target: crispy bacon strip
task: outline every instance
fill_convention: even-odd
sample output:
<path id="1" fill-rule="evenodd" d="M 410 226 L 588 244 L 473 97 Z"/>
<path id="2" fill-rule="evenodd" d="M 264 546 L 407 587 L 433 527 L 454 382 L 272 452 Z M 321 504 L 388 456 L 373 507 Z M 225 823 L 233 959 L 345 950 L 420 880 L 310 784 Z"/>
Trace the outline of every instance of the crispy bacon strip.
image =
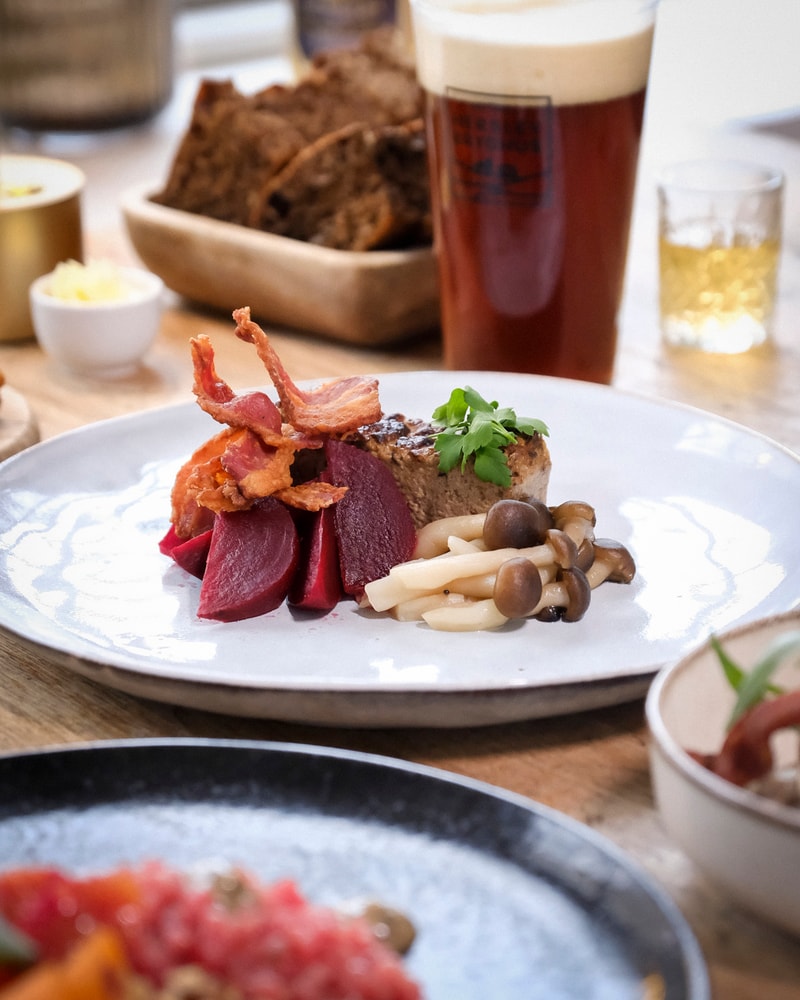
<path id="1" fill-rule="evenodd" d="M 769 742 L 771 735 L 781 729 L 800 724 L 800 689 L 761 702 L 743 714 L 731 728 L 720 751 L 709 755 L 691 754 L 702 764 L 719 776 L 739 786 L 743 786 L 768 774 L 773 769 L 773 757 Z"/>
<path id="2" fill-rule="evenodd" d="M 219 486 L 218 473 L 224 474 L 221 465 L 221 457 L 234 431 L 227 428 L 197 448 L 179 470 L 176 476 L 171 493 L 171 520 L 178 538 L 188 539 L 210 527 L 213 520 L 213 512 L 207 508 L 198 505 L 198 493 L 210 485 Z"/>
<path id="3" fill-rule="evenodd" d="M 237 483 L 230 477 L 219 479 L 213 479 L 205 475 L 206 470 L 198 466 L 196 484 L 196 503 L 202 508 L 215 513 L 245 510 L 252 506 L 252 501 L 242 495 Z"/>
<path id="4" fill-rule="evenodd" d="M 241 339 L 254 344 L 280 397 L 282 417 L 298 431 L 316 434 L 339 434 L 379 420 L 381 413 L 377 379 L 361 376 L 354 376 L 336 379 L 308 391 L 301 390 L 290 378 L 264 331 L 251 320 L 249 306 L 234 310 L 233 317 L 236 323 L 236 335 Z"/>
<path id="5" fill-rule="evenodd" d="M 246 430 L 229 443 L 221 459 L 223 467 L 236 481 L 243 496 L 251 500 L 268 496 L 292 485 L 291 468 L 295 453 L 293 448 L 276 448 L 266 445 L 252 431 Z"/>
<path id="6" fill-rule="evenodd" d="M 273 447 L 296 446 L 282 434 L 282 422 L 279 410 L 266 394 L 258 391 L 238 395 L 216 372 L 213 347 L 208 337 L 201 335 L 191 340 L 191 345 L 194 374 L 193 391 L 201 408 L 219 422 L 238 428 L 248 428 L 258 435 L 265 443 Z"/>
<path id="7" fill-rule="evenodd" d="M 274 495 L 288 505 L 305 510 L 318 510 L 337 502 L 347 490 L 324 483 L 293 484 L 292 467 L 297 450 L 323 447 L 324 435 L 349 430 L 378 419 L 381 413 L 376 380 L 357 377 L 332 381 L 310 392 L 301 391 L 290 378 L 264 332 L 251 320 L 249 307 L 234 312 L 239 337 L 254 344 L 271 377 L 281 401 L 280 411 L 264 392 L 255 391 L 238 395 L 216 372 L 214 350 L 208 337 L 201 335 L 191 340 L 194 376 L 193 391 L 201 408 L 226 428 L 198 448 L 178 472 L 171 494 L 173 527 L 179 538 L 189 538 L 211 527 L 215 513 L 248 509 L 256 499 Z"/>
<path id="8" fill-rule="evenodd" d="M 320 482 L 308 482 L 277 491 L 274 496 L 288 506 L 307 511 L 317 511 L 338 502 L 348 490 L 347 486 L 335 486 L 331 484 Z"/>

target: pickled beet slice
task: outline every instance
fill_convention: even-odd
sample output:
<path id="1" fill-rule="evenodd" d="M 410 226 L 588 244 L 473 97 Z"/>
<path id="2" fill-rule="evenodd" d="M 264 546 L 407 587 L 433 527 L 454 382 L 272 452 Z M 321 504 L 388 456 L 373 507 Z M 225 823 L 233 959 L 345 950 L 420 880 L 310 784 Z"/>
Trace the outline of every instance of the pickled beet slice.
<path id="1" fill-rule="evenodd" d="M 333 508 L 329 507 L 316 511 L 293 511 L 300 540 L 300 560 L 287 599 L 289 604 L 297 608 L 319 611 L 330 611 L 343 596 Z M 315 479 L 330 483 L 331 479 L 327 469 L 323 469 Z"/>
<path id="2" fill-rule="evenodd" d="M 183 543 L 184 539 L 181 539 L 176 533 L 174 525 L 170 524 L 166 533 L 160 540 L 158 544 L 160 553 L 170 557 L 174 548 Z"/>
<path id="3" fill-rule="evenodd" d="M 216 514 L 205 573 L 201 586 L 198 617 L 228 622 L 241 620 L 264 614 L 278 607 L 286 597 L 299 559 L 299 540 L 292 516 L 283 504 L 273 498 L 265 498 L 248 510 Z"/>
<path id="4" fill-rule="evenodd" d="M 333 507 L 339 554 L 340 573 L 345 593 L 360 598 L 366 584 L 387 574 L 391 567 L 410 558 L 416 545 L 416 531 L 407 503 L 388 467 L 373 455 L 352 445 L 336 440 L 328 440 L 325 446 L 328 472 L 334 485 L 348 485 L 348 492 Z"/>
<path id="5" fill-rule="evenodd" d="M 212 536 L 214 529 L 210 529 L 173 547 L 170 554 L 177 565 L 192 575 L 200 579 L 204 577 Z"/>
<path id="6" fill-rule="evenodd" d="M 330 611 L 344 595 L 340 576 L 338 548 L 336 537 L 333 506 L 306 514 L 307 522 L 302 533 L 300 561 L 288 595 L 288 603 L 295 607 L 311 610 Z"/>
<path id="7" fill-rule="evenodd" d="M 212 533 L 211 528 L 189 539 L 183 539 L 178 536 L 172 524 L 167 532 L 159 542 L 159 549 L 163 554 L 168 556 L 185 571 L 202 580 L 205 569 Z"/>

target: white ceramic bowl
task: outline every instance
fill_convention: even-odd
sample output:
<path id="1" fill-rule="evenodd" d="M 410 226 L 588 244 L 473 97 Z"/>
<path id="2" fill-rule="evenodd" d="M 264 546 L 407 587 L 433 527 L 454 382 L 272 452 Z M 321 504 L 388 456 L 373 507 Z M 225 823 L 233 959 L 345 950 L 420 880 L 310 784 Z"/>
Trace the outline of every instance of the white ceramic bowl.
<path id="1" fill-rule="evenodd" d="M 724 676 L 715 652 L 707 643 L 658 673 L 647 695 L 646 713 L 651 735 L 650 758 L 655 799 L 666 830 L 705 875 L 745 908 L 791 933 L 800 935 L 800 808 L 783 805 L 728 782 L 706 770 L 685 751 L 716 752 L 722 745 L 724 729 L 736 697 Z M 745 669 L 750 669 L 777 636 L 800 629 L 800 609 L 732 629 L 718 636 L 726 651 Z M 786 732 L 773 745 L 776 761 L 797 759 L 797 735 Z M 800 675 L 797 660 L 788 659 L 774 676 L 776 682 L 796 689 Z"/>
<path id="2" fill-rule="evenodd" d="M 30 290 L 30 308 L 35 334 L 40 345 L 53 359 L 71 372 L 102 378 L 122 378 L 136 371 L 158 332 L 163 305 L 164 284 L 158 276 L 139 268 L 120 268 L 119 272 L 130 292 L 125 298 L 99 301 L 74 301 L 55 297 L 47 292 L 53 274 L 41 276 L 32 283 Z"/>

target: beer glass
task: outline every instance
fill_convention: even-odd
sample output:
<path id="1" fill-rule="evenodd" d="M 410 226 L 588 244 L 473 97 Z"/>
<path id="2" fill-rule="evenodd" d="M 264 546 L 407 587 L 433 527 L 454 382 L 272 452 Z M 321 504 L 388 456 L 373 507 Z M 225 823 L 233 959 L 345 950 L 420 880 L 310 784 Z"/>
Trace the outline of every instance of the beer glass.
<path id="1" fill-rule="evenodd" d="M 657 0 L 411 0 L 418 77 L 425 93 L 435 247 L 439 266 L 444 363 L 448 368 L 523 371 L 600 382 L 611 381 L 616 343 L 616 322 L 622 291 Z"/>

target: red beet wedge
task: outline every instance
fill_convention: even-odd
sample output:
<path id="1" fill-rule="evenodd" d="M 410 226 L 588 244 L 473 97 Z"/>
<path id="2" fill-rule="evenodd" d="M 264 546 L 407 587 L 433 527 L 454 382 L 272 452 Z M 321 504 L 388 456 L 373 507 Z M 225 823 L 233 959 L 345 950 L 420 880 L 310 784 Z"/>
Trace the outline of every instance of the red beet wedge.
<path id="1" fill-rule="evenodd" d="M 411 558 L 416 544 L 416 531 L 405 499 L 389 469 L 379 460 L 367 452 L 338 440 L 328 440 L 325 446 L 328 472 L 334 485 L 348 485 L 348 492 L 333 508 L 339 552 L 340 571 L 344 589 L 347 594 L 360 597 L 367 583 L 386 575 L 392 566 Z"/>
<path id="2" fill-rule="evenodd" d="M 215 520 L 205 573 L 201 586 L 198 617 L 230 622 L 262 615 L 278 607 L 285 599 L 297 566 L 299 555 L 299 540 L 292 517 L 284 505 L 271 497 L 260 501 L 249 510 L 218 514 Z"/>
<path id="3" fill-rule="evenodd" d="M 330 611 L 343 596 L 333 506 L 312 512 L 299 512 L 302 526 L 300 530 L 300 560 L 287 598 L 290 605 L 309 610 Z M 325 469 L 318 478 L 327 482 L 331 482 L 329 472 Z"/>
<path id="4" fill-rule="evenodd" d="M 288 603 L 298 608 L 321 611 L 329 611 L 336 605 L 343 595 L 339 566 L 338 548 L 336 539 L 333 506 L 309 514 L 310 523 L 303 533 L 300 562 L 288 595 Z"/>
<path id="5" fill-rule="evenodd" d="M 180 539 L 175 531 L 174 526 L 170 525 L 169 529 L 159 543 L 159 548 L 162 553 L 172 558 L 177 565 L 190 574 L 202 579 L 205 569 L 212 533 L 211 529 L 188 539 Z"/>

